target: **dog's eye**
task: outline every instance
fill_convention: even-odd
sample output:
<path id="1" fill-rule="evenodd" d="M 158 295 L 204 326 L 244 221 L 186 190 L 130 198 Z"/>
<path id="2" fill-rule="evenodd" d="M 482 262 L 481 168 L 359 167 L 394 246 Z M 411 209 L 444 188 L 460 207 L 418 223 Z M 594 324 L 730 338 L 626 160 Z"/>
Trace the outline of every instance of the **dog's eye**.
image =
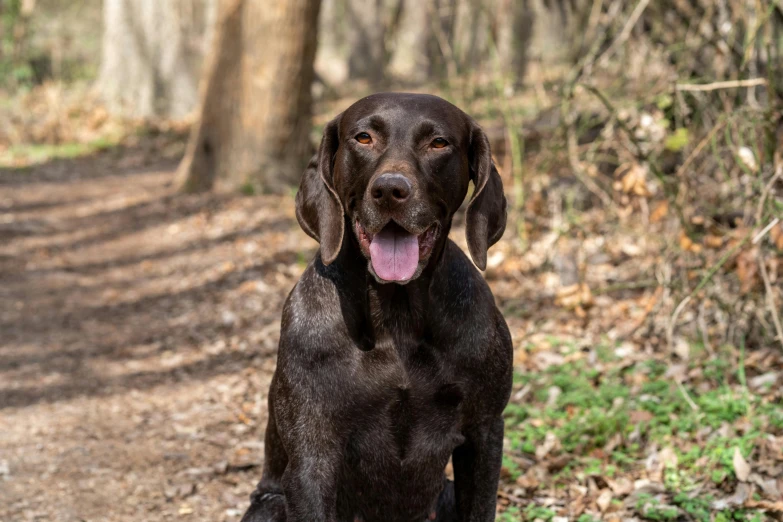
<path id="1" fill-rule="evenodd" d="M 364 132 L 358 134 L 355 138 L 359 143 L 364 144 L 368 144 L 372 143 L 372 138 L 368 133 Z"/>
<path id="2" fill-rule="evenodd" d="M 441 138 L 436 138 L 431 142 L 431 146 L 434 148 L 438 148 L 438 149 L 446 147 L 448 143 L 445 139 Z"/>

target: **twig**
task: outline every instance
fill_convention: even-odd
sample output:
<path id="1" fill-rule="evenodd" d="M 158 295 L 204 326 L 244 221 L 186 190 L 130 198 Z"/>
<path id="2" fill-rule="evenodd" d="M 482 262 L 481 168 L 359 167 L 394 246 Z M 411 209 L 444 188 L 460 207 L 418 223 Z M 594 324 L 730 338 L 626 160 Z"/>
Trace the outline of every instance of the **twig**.
<path id="1" fill-rule="evenodd" d="M 772 188 L 777 180 L 783 177 L 783 164 L 776 169 L 775 174 L 765 186 L 762 191 L 757 210 L 756 217 L 756 221 L 759 225 L 762 219 L 763 209 L 767 198 Z M 756 242 L 754 238 L 754 243 Z"/>
<path id="2" fill-rule="evenodd" d="M 512 494 L 506 492 L 502 490 L 498 490 L 497 494 L 501 497 L 505 498 L 514 503 L 520 505 L 524 505 L 530 502 L 527 500 Z"/>
<path id="3" fill-rule="evenodd" d="M 714 275 L 728 260 L 732 256 L 749 240 L 752 233 L 750 230 L 742 239 L 742 240 L 726 253 L 709 271 L 702 279 L 699 284 L 689 295 L 692 296 L 704 287 Z"/>
<path id="4" fill-rule="evenodd" d="M 441 15 L 433 10 L 430 12 L 433 13 L 432 20 L 432 28 L 442 55 L 446 62 L 446 70 L 449 81 L 453 81 L 457 73 L 457 65 L 453 51 L 446 35 L 443 30 Z"/>
<path id="5" fill-rule="evenodd" d="M 681 177 L 690 165 L 700 153 L 703 148 L 711 141 L 714 136 L 726 123 L 726 119 L 722 119 L 714 125 L 712 129 L 690 154 L 684 163 L 678 169 L 675 176 L 679 179 Z"/>
<path id="6" fill-rule="evenodd" d="M 633 132 L 624 121 L 617 116 L 617 112 L 614 106 L 600 90 L 593 86 L 585 83 L 579 84 L 589 92 L 596 96 L 599 100 L 615 119 L 619 127 L 625 134 L 636 150 L 637 156 L 642 160 L 647 160 L 647 154 Z M 680 222 L 683 227 L 690 236 L 691 228 L 690 222 L 686 220 L 682 209 L 677 200 L 679 190 L 668 183 L 666 178 L 654 162 L 646 162 L 649 169 L 660 182 L 667 197 L 674 208 Z"/>
<path id="7" fill-rule="evenodd" d="M 651 0 L 640 0 L 624 26 L 621 32 L 602 56 L 602 64 L 606 64 L 617 48 L 623 45 L 630 35 L 630 33 L 649 4 Z"/>
<path id="8" fill-rule="evenodd" d="M 632 144 L 633 144 L 637 154 L 640 158 L 645 159 L 647 156 L 633 132 L 621 118 L 617 117 L 615 119 L 618 125 L 624 132 Z M 602 92 L 594 86 L 584 83 L 580 83 L 581 86 L 598 98 L 611 115 L 616 116 L 618 113 L 614 106 Z"/>
<path id="9" fill-rule="evenodd" d="M 775 218 L 761 231 L 753 238 L 752 243 L 754 245 L 758 244 L 769 231 L 776 225 L 780 222 L 780 218 Z"/>
<path id="10" fill-rule="evenodd" d="M 675 309 L 669 321 L 666 331 L 667 343 L 669 351 L 673 351 L 673 334 L 676 323 L 679 315 L 692 298 L 692 294 L 684 298 Z"/>
<path id="11" fill-rule="evenodd" d="M 632 281 L 628 282 L 615 284 L 597 288 L 593 290 L 593 293 L 598 294 L 603 294 L 623 290 L 654 288 L 662 285 L 656 280 L 650 280 Z"/>
<path id="12" fill-rule="evenodd" d="M 709 334 L 705 318 L 704 309 L 704 302 L 702 302 L 699 308 L 699 312 L 697 318 L 697 322 L 702 336 L 702 340 L 706 350 L 710 355 L 714 356 L 715 352 L 709 339 Z"/>
<path id="13" fill-rule="evenodd" d="M 715 265 L 713 265 L 697 286 L 679 303 L 674 312 L 667 328 L 667 340 L 670 351 L 672 348 L 672 341 L 674 325 L 676 318 L 687 303 L 691 300 L 693 296 L 703 288 L 726 262 L 741 248 L 750 240 L 753 231 L 749 230 L 739 242 L 721 257 Z"/>
<path id="14" fill-rule="evenodd" d="M 773 290 L 766 267 L 765 257 L 759 249 L 758 257 L 758 261 L 763 281 L 765 286 L 767 305 L 770 311 L 777 334 L 777 338 L 783 348 L 783 326 L 776 307 Z"/>
<path id="15" fill-rule="evenodd" d="M 693 401 L 679 379 L 674 379 L 677 385 L 679 390 L 693 411 L 699 411 L 700 409 L 697 404 Z"/>
<path id="16" fill-rule="evenodd" d="M 579 160 L 577 142 L 573 124 L 567 126 L 567 143 L 569 163 L 574 174 L 591 192 L 599 198 L 606 207 L 616 210 L 615 205 L 610 196 L 592 180 L 588 174 L 583 169 Z"/>
<path id="17" fill-rule="evenodd" d="M 712 91 L 721 89 L 736 88 L 749 87 L 767 85 L 767 78 L 752 78 L 754 79 L 722 81 L 706 84 L 677 84 L 676 89 L 680 91 L 700 92 L 707 91 Z"/>
<path id="18" fill-rule="evenodd" d="M 646 323 L 648 318 L 658 304 L 660 299 L 664 292 L 664 286 L 657 286 L 655 292 L 646 305 L 642 316 L 635 321 L 627 331 L 618 336 L 618 339 L 628 339 L 640 328 Z"/>
<path id="19" fill-rule="evenodd" d="M 766 267 L 766 260 L 763 254 L 762 249 L 758 249 L 757 259 L 765 288 L 767 305 L 770 311 L 776 329 L 778 342 L 779 341 L 783 347 L 783 327 L 775 304 L 774 293 Z M 779 167 L 776 173 L 767 184 L 762 192 L 757 211 L 757 223 L 761 222 L 764 207 L 768 196 L 774 184 L 783 174 L 783 167 Z M 779 222 L 781 218 L 777 217 L 773 221 L 763 229 L 753 240 L 753 244 L 757 244 L 769 230 Z"/>

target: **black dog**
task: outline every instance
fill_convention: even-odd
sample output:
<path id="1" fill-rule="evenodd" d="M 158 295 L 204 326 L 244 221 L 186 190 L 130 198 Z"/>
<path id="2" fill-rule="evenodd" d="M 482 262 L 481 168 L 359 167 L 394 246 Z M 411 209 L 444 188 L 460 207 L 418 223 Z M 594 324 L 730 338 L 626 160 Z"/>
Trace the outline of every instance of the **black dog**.
<path id="1" fill-rule="evenodd" d="M 476 522 L 494 521 L 504 430 L 502 414 L 511 392 L 512 346 L 507 326 L 484 279 L 459 248 L 447 238 L 453 216 L 465 199 L 471 179 L 476 185 L 466 215 L 468 246 L 475 265 L 484 270 L 488 248 L 502 236 L 506 219 L 506 201 L 485 133 L 467 114 L 438 97 L 414 94 L 377 94 L 358 101 L 326 126 L 319 151 L 306 170 L 296 200 L 297 219 L 304 230 L 320 243 L 320 251 L 289 296 L 283 314 L 277 368 L 270 388 L 263 475 L 243 522 L 420 522 L 426 520 Z M 454 484 L 445 479 L 444 467 L 453 458 Z"/>

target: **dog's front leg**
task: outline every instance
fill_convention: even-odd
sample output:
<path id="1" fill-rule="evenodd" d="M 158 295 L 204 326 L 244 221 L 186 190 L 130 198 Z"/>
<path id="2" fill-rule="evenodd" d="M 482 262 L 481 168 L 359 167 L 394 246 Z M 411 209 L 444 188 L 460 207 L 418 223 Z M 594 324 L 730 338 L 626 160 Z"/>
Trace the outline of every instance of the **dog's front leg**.
<path id="1" fill-rule="evenodd" d="M 282 478 L 282 483 L 287 503 L 287 522 L 337 522 L 337 493 L 339 468 L 342 457 L 341 447 L 333 433 L 309 421 L 307 426 L 302 426 L 301 437 L 292 441 L 296 448 L 289 452 L 289 461 Z"/>
<path id="2" fill-rule="evenodd" d="M 472 427 L 466 431 L 466 442 L 454 450 L 453 454 L 456 500 L 461 522 L 490 522 L 495 520 L 498 481 L 501 466 L 504 426 L 502 418 L 498 417 L 483 424 Z"/>

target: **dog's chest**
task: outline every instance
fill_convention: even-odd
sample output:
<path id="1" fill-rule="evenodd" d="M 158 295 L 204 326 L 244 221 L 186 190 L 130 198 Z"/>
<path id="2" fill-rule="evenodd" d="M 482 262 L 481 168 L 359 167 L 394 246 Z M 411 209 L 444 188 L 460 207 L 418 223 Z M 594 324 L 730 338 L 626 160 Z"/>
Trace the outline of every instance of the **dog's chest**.
<path id="1" fill-rule="evenodd" d="M 392 343 L 376 343 L 374 350 L 361 354 L 363 383 L 359 409 L 347 447 L 342 487 L 350 493 L 353 512 L 363 513 L 370 519 L 408 520 L 427 515 L 442 486 L 444 469 L 453 450 L 465 441 L 460 432 L 460 408 L 464 400 L 463 391 L 454 382 L 448 365 L 434 348 L 423 345 L 401 350 Z M 369 516 L 372 512 L 383 513 L 381 518 Z"/>
<path id="2" fill-rule="evenodd" d="M 424 461 L 446 459 L 455 446 L 460 443 L 460 406 L 466 398 L 448 361 L 438 349 L 423 343 L 413 343 L 402 347 L 389 340 L 377 344 L 373 351 L 363 354 L 364 362 L 369 371 L 368 392 L 364 406 L 374 421 L 358 428 L 357 439 L 363 439 L 375 453 L 381 448 L 385 454 L 384 458 L 396 457 L 401 465 Z"/>

